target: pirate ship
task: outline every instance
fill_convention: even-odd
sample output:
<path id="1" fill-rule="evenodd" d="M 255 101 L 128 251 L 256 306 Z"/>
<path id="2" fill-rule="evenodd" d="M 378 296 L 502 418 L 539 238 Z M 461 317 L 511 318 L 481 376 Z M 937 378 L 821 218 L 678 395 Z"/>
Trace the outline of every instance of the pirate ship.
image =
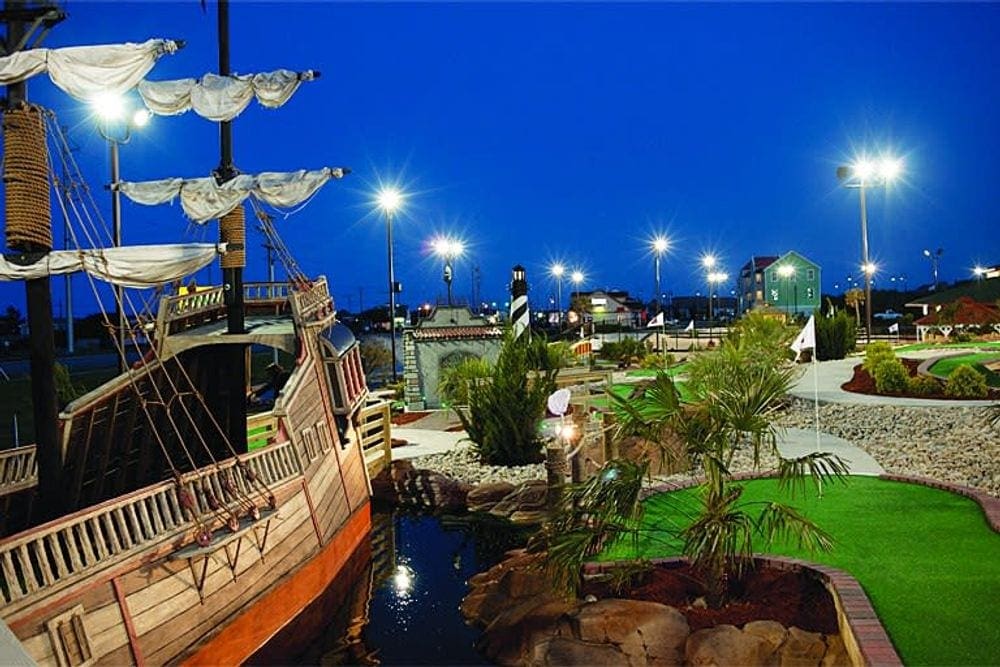
<path id="1" fill-rule="evenodd" d="M 246 659 L 323 591 L 370 531 L 369 474 L 388 459 L 389 407 L 369 398 L 356 340 L 337 320 L 326 278 L 310 279 L 297 267 L 272 222 L 271 209 L 294 208 L 349 170 L 331 167 L 290 173 L 239 174 L 233 165 L 230 123 L 254 98 L 266 106 L 281 107 L 314 72 L 281 71 L 245 76 L 231 75 L 228 62 L 228 6 L 219 2 L 220 73 L 176 82 L 146 80 L 156 61 L 182 46 L 172 40 L 59 49 L 25 48 L 34 29 L 46 30 L 63 18 L 57 7 L 8 1 L 2 17 L 7 23 L 6 55 L 0 58 L 0 83 L 7 86 L 7 106 L 3 116 L 5 229 L 9 253 L 0 260 L 0 277 L 27 284 L 36 444 L 0 453 L 0 616 L 35 662 L 61 665 L 182 662 L 229 665 Z M 116 193 L 153 206 L 179 197 L 186 216 L 197 225 L 219 219 L 220 243 L 116 248 L 117 232 L 106 228 L 53 113 L 26 101 L 25 80 L 43 75 L 78 100 L 136 89 L 150 112 L 169 116 L 190 110 L 220 124 L 221 162 L 211 177 L 111 184 Z M 49 276 L 82 271 L 98 297 L 113 296 L 113 307 L 101 308 L 125 372 L 58 410 L 53 385 L 53 351 Z M 251 347 L 279 349 L 294 359 L 289 374 L 273 385 L 274 404 L 247 412 Z M 243 283 L 247 207 L 286 267 L 287 282 Z M 224 285 L 193 289 L 170 289 L 221 256 Z M 52 212 L 71 228 L 76 248 L 53 251 Z"/>

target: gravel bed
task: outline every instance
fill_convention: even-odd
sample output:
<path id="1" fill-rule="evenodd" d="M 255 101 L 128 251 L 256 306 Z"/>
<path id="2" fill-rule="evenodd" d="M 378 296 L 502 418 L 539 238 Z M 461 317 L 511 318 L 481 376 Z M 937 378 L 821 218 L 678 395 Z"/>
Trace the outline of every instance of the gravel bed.
<path id="1" fill-rule="evenodd" d="M 479 461 L 478 456 L 472 448 L 466 445 L 461 445 L 451 451 L 412 458 L 412 463 L 416 469 L 430 469 L 460 481 L 475 484 L 506 481 L 516 485 L 529 480 L 546 479 L 544 464 L 534 464 L 512 467 L 482 465 Z"/>

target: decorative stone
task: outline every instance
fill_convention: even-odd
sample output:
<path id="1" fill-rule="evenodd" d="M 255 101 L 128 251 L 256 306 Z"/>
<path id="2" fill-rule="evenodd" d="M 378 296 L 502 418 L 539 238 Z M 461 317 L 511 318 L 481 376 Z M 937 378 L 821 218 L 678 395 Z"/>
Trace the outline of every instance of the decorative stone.
<path id="1" fill-rule="evenodd" d="M 585 642 L 602 642 L 616 645 L 629 662 L 636 664 L 651 662 L 662 664 L 681 665 L 684 647 L 690 631 L 686 618 L 677 609 L 654 602 L 618 599 L 606 599 L 582 606 L 568 618 L 573 636 Z"/>
<path id="2" fill-rule="evenodd" d="M 779 651 L 779 666 L 784 667 L 814 667 L 819 664 L 827 650 L 826 644 L 821 634 L 804 631 L 796 627 L 790 627 L 785 641 Z"/>
<path id="3" fill-rule="evenodd" d="M 690 666 L 722 667 L 733 665 L 767 665 L 771 655 L 768 642 L 762 637 L 752 634 L 745 634 L 734 626 L 726 624 L 704 629 L 691 634 L 687 641 L 685 651 L 685 661 Z M 818 659 L 813 664 L 818 664 Z"/>
<path id="4" fill-rule="evenodd" d="M 473 512 L 486 512 L 490 510 L 499 502 L 516 489 L 515 485 L 508 482 L 491 482 L 477 485 L 468 493 L 467 502 L 468 511 Z"/>
<path id="5" fill-rule="evenodd" d="M 821 662 L 821 667 L 846 667 L 852 664 L 846 650 L 843 640 L 840 635 L 828 635 L 826 638 L 826 652 Z"/>
<path id="6" fill-rule="evenodd" d="M 547 492 L 547 486 L 545 482 L 540 480 L 534 480 L 523 483 L 494 506 L 489 513 L 500 517 L 508 517 L 517 512 L 545 512 L 545 500 Z"/>
<path id="7" fill-rule="evenodd" d="M 583 642 L 575 639 L 563 637 L 554 637 L 535 645 L 529 664 L 533 665 L 577 667 L 581 665 L 614 665 L 627 664 L 621 652 L 612 645 Z"/>
<path id="8" fill-rule="evenodd" d="M 788 631 L 782 624 L 775 621 L 767 620 L 761 621 L 754 621 L 746 623 L 743 628 L 743 633 L 762 637 L 767 643 L 772 654 L 784 643 Z"/>

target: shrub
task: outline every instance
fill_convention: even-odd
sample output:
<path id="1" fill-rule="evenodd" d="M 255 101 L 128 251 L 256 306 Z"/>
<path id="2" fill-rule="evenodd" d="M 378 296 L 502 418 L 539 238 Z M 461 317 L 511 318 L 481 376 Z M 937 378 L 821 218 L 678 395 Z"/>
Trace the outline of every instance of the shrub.
<path id="1" fill-rule="evenodd" d="M 956 398 L 984 398 L 988 396 L 988 387 L 985 377 L 973 367 L 968 365 L 961 365 L 950 373 L 945 385 L 945 395 Z"/>
<path id="2" fill-rule="evenodd" d="M 863 363 L 863 368 L 874 376 L 874 372 L 876 368 L 883 360 L 890 359 L 895 359 L 895 354 L 889 342 L 877 341 L 867 345 L 865 349 L 865 359 Z"/>
<path id="3" fill-rule="evenodd" d="M 469 401 L 469 388 L 477 382 L 490 377 L 492 370 L 491 364 L 486 360 L 474 357 L 467 357 L 457 364 L 441 369 L 437 391 L 440 397 L 449 404 L 456 405 L 467 405 Z"/>
<path id="4" fill-rule="evenodd" d="M 872 373 L 877 393 L 905 393 L 909 387 L 909 374 L 904 364 L 893 356 L 892 358 L 883 358 L 875 367 Z"/>
<path id="5" fill-rule="evenodd" d="M 970 332 L 966 331 L 958 331 L 951 336 L 951 340 L 954 342 L 969 342 L 973 340 L 974 336 Z"/>
<path id="6" fill-rule="evenodd" d="M 909 392 L 917 396 L 922 396 L 926 397 L 940 395 L 942 388 L 941 383 L 933 377 L 928 375 L 919 375 L 909 379 Z"/>
<path id="7" fill-rule="evenodd" d="M 673 355 L 669 353 L 665 354 L 653 353 L 649 353 L 644 356 L 640 362 L 640 367 L 644 369 L 662 369 L 674 364 L 675 363 L 675 359 Z"/>
<path id="8" fill-rule="evenodd" d="M 817 360 L 843 359 L 850 352 L 854 352 L 856 345 L 856 326 L 853 318 L 844 311 L 838 311 L 834 317 L 830 318 L 823 317 L 820 313 L 816 313 L 815 322 L 816 326 Z"/>
<path id="9" fill-rule="evenodd" d="M 498 358 L 488 379 L 468 386 L 468 408 L 456 411 L 470 440 L 484 462 L 491 465 L 511 466 L 539 462 L 542 458 L 543 440 L 539 433 L 539 425 L 545 413 L 547 398 L 555 389 L 556 368 L 543 368 L 551 361 L 544 336 L 514 338 L 512 331 L 507 329 Z M 532 370 L 537 371 L 529 382 L 528 374 Z"/>
<path id="10" fill-rule="evenodd" d="M 640 341 L 630 338 L 626 338 L 616 342 L 606 342 L 603 344 L 600 352 L 602 357 L 622 363 L 626 365 L 630 365 L 632 360 L 645 354 L 645 347 Z"/>

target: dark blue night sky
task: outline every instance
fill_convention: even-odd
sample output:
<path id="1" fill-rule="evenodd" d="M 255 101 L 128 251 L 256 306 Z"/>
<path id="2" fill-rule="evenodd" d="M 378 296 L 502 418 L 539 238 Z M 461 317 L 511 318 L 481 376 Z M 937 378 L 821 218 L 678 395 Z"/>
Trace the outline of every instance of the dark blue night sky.
<path id="1" fill-rule="evenodd" d="M 834 169 L 862 150 L 895 152 L 906 158 L 906 182 L 870 196 L 871 249 L 880 270 L 876 285 L 888 285 L 889 276 L 906 274 L 908 288 L 931 281 L 923 249 L 943 247 L 942 279 L 967 278 L 976 262 L 1000 264 L 1000 133 L 996 124 L 1000 97 L 1000 5 L 713 4 L 376 4 L 235 2 L 232 8 L 233 69 L 239 72 L 315 68 L 324 74 L 276 112 L 252 105 L 235 123 L 236 164 L 244 173 L 348 165 L 355 173 L 329 186 L 302 212 L 278 223 L 305 270 L 329 275 L 340 306 L 356 310 L 361 287 L 366 308 L 385 300 L 385 227 L 372 211 L 371 194 L 380 181 L 396 181 L 412 195 L 396 230 L 397 272 L 411 306 L 443 294 L 439 263 L 426 250 L 434 233 L 460 234 L 471 250 L 456 266 L 455 295 L 469 296 L 473 263 L 481 267 L 483 299 L 502 300 L 512 264 L 525 264 L 536 303 L 555 291 L 545 269 L 556 258 L 587 273 L 587 288 L 615 286 L 652 298 L 653 270 L 646 240 L 656 231 L 670 235 L 674 248 L 664 264 L 664 290 L 683 295 L 705 287 L 697 256 L 713 250 L 732 277 L 751 254 L 802 253 L 821 264 L 827 291 L 860 266 L 858 193 L 838 187 Z M 47 46 L 141 40 L 154 36 L 184 39 L 188 45 L 180 54 L 162 59 L 149 79 L 196 76 L 216 68 L 215 5 L 192 2 L 65 3 L 71 17 L 48 37 Z M 219 160 L 216 125 L 190 115 L 156 120 L 122 150 L 122 176 L 128 180 L 207 175 Z M 71 132 L 93 188 L 103 198 L 108 165 L 105 148 L 88 111 L 41 78 L 29 84 L 29 98 L 57 110 Z M 193 235 L 178 206 L 151 209 L 125 204 L 126 243 L 216 237 L 215 225 Z M 247 280 L 263 279 L 266 268 L 258 237 L 251 246 Z M 23 304 L 23 287 L 0 286 L 0 304 Z"/>

